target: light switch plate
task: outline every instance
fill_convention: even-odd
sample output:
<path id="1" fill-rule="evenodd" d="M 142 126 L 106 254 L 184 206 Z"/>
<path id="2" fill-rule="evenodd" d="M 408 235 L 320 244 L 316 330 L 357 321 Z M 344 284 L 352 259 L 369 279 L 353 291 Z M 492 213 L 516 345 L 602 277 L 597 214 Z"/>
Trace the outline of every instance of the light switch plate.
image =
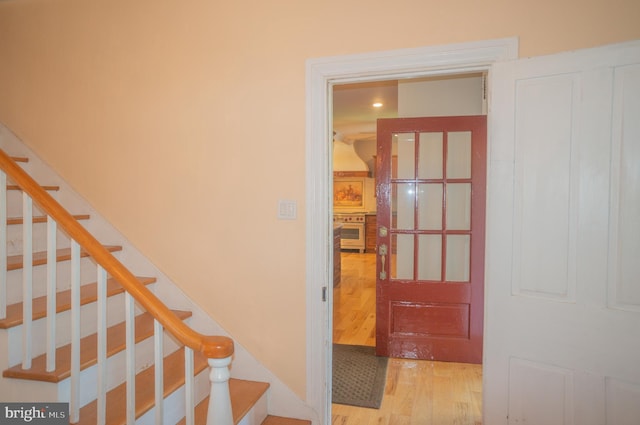
<path id="1" fill-rule="evenodd" d="M 297 217 L 297 202 L 293 200 L 278 200 L 278 214 L 277 218 L 283 220 L 295 220 Z"/>

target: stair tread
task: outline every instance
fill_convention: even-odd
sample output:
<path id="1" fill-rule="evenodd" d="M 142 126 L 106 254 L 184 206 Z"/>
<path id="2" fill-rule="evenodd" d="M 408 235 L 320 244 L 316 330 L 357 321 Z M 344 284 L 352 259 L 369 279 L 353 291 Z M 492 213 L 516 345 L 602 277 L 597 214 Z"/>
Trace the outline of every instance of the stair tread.
<path id="1" fill-rule="evenodd" d="M 153 407 L 155 403 L 154 384 L 154 365 L 137 374 L 135 384 L 136 418 L 141 416 Z M 164 358 L 164 394 L 165 398 L 184 384 L 184 349 L 180 349 Z M 123 383 L 107 393 L 106 423 L 112 425 L 126 424 L 126 383 Z M 80 409 L 80 419 L 78 424 L 97 424 L 97 401 L 94 401 Z M 207 368 L 207 360 L 200 352 L 194 352 L 194 376 Z"/>
<path id="2" fill-rule="evenodd" d="M 21 269 L 23 266 L 23 254 L 18 255 L 7 256 L 7 270 L 12 270 Z M 47 251 L 33 252 L 33 266 L 47 264 Z M 57 262 L 66 261 L 71 259 L 71 248 L 61 248 L 56 251 L 56 258 Z M 104 248 L 111 252 L 121 251 L 123 247 L 112 245 L 104 245 Z M 88 255 L 85 250 L 81 250 L 81 257 L 87 257 Z"/>
<path id="3" fill-rule="evenodd" d="M 11 217 L 7 219 L 7 225 L 23 224 L 23 217 Z M 47 222 L 47 216 L 33 216 L 32 223 L 43 223 Z M 72 216 L 77 220 L 86 220 L 90 218 L 90 214 L 77 214 Z"/>
<path id="4" fill-rule="evenodd" d="M 0 329 L 6 329 L 23 324 L 23 302 L 13 304 L 8 305 L 6 311 L 7 315 L 5 319 L 0 320 Z M 89 283 L 91 284 L 82 285 L 80 291 L 80 304 L 83 305 L 97 301 L 97 283 Z M 65 290 L 56 293 L 56 312 L 58 313 L 69 310 L 71 306 L 71 290 Z M 36 320 L 46 316 L 46 306 L 47 296 L 33 298 L 32 305 L 32 319 Z M 113 278 L 107 279 L 107 288 L 106 292 L 108 297 L 124 292 L 123 287 Z M 139 282 L 145 285 L 153 283 L 157 280 L 152 277 L 138 277 Z"/>
<path id="5" fill-rule="evenodd" d="M 234 423 L 239 422 L 248 412 L 269 388 L 270 384 L 263 382 L 259 382 L 244 380 L 234 379 L 232 384 L 230 380 L 230 393 L 232 404 L 232 411 L 234 418 Z"/>
<path id="6" fill-rule="evenodd" d="M 284 417 L 276 416 L 269 415 L 262 423 L 261 425 L 311 425 L 311 421 Z"/>
<path id="7" fill-rule="evenodd" d="M 237 424 L 249 411 L 268 389 L 270 385 L 268 383 L 236 379 L 229 379 L 229 386 L 234 424 Z M 209 397 L 207 397 L 197 405 L 195 409 L 194 420 L 194 424 L 205 425 L 206 421 L 208 407 Z M 182 425 L 186 423 L 184 419 L 177 424 Z"/>
<path id="8" fill-rule="evenodd" d="M 46 354 L 41 355 L 32 359 L 32 368 L 25 370 L 19 364 L 8 369 L 3 372 L 4 377 L 53 382 L 58 382 L 70 376 L 70 362 L 71 344 L 56 348 L 56 369 L 51 372 L 46 372 Z M 126 325 L 124 321 L 107 329 L 107 358 L 125 349 L 126 339 Z M 81 339 L 80 357 L 81 371 L 97 363 L 97 332 Z M 154 318 L 147 312 L 137 316 L 135 322 L 135 337 L 136 343 L 154 335 Z M 183 320 L 191 316 L 191 312 L 187 311 L 173 310 L 175 314 Z"/>

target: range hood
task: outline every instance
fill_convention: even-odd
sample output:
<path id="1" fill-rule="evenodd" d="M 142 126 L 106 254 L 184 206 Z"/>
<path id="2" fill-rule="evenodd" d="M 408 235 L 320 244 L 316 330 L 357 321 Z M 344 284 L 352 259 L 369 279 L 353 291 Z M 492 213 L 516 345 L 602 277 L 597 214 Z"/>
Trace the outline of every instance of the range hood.
<path id="1" fill-rule="evenodd" d="M 357 154 L 354 147 L 353 142 L 338 140 L 338 138 L 334 137 L 333 148 L 333 168 L 334 176 L 341 177 L 369 177 L 369 169 L 366 163 Z"/>

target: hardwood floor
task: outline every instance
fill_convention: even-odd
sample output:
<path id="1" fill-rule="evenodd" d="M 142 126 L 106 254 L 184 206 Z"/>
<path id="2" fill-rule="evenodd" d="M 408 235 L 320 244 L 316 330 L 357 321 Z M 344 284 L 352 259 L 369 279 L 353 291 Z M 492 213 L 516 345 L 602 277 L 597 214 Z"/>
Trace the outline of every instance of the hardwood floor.
<path id="1" fill-rule="evenodd" d="M 341 344 L 364 345 L 375 346 L 375 254 L 363 254 L 348 252 L 341 252 L 341 283 L 333 289 L 333 342 Z"/>
<path id="2" fill-rule="evenodd" d="M 389 359 L 387 380 L 381 409 L 361 408 L 336 404 L 332 405 L 332 425 L 482 425 L 482 366 L 470 364 L 399 359 Z M 364 254 L 343 252 L 341 256 L 342 266 L 342 279 L 340 284 L 334 288 L 333 313 L 333 339 L 335 343 L 375 346 L 375 254 Z"/>

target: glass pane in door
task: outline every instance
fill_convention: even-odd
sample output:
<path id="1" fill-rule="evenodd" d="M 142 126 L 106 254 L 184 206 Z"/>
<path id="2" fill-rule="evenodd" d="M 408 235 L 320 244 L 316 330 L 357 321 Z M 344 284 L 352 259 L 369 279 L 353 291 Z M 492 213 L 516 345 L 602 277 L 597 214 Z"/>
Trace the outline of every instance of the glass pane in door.
<path id="1" fill-rule="evenodd" d="M 391 266 L 390 275 L 391 279 L 413 279 L 414 253 L 414 236 L 406 234 L 397 234 L 391 236 L 392 244 L 390 255 L 391 259 Z"/>
<path id="2" fill-rule="evenodd" d="M 464 132 L 448 132 L 447 135 L 448 139 L 447 146 L 447 178 L 452 179 L 456 178 L 467 179 L 471 177 L 471 132 L 466 131 Z"/>
<path id="3" fill-rule="evenodd" d="M 418 268 L 418 280 L 441 281 L 442 242 L 442 235 L 435 235 L 429 234 L 427 235 L 420 235 L 418 238 L 419 247 Z"/>
<path id="4" fill-rule="evenodd" d="M 445 271 L 446 275 L 445 279 L 448 281 L 459 282 L 469 282 L 470 258 L 470 235 L 446 235 L 446 265 Z"/>
<path id="5" fill-rule="evenodd" d="M 397 178 L 402 179 L 411 179 L 415 178 L 415 138 L 414 133 L 399 133 L 397 136 L 397 143 L 395 144 L 397 159 Z"/>
<path id="6" fill-rule="evenodd" d="M 415 197 L 416 199 L 415 189 L 416 185 L 413 183 L 392 183 L 392 189 L 396 195 L 392 200 L 392 213 L 396 219 L 396 223 L 394 227 L 398 229 L 411 230 L 415 228 Z"/>
<path id="7" fill-rule="evenodd" d="M 440 183 L 431 183 L 427 184 L 419 184 L 418 201 L 418 228 L 421 230 L 441 230 L 442 226 L 443 204 L 442 205 L 443 195 L 443 185 Z"/>
<path id="8" fill-rule="evenodd" d="M 443 176 L 443 132 L 431 132 L 429 133 L 420 133 L 418 171 L 418 177 L 422 179 L 441 179 Z"/>
<path id="9" fill-rule="evenodd" d="M 471 183 L 449 183 L 446 187 L 446 226 L 447 230 L 470 230 L 471 222 L 470 223 L 471 213 Z"/>

